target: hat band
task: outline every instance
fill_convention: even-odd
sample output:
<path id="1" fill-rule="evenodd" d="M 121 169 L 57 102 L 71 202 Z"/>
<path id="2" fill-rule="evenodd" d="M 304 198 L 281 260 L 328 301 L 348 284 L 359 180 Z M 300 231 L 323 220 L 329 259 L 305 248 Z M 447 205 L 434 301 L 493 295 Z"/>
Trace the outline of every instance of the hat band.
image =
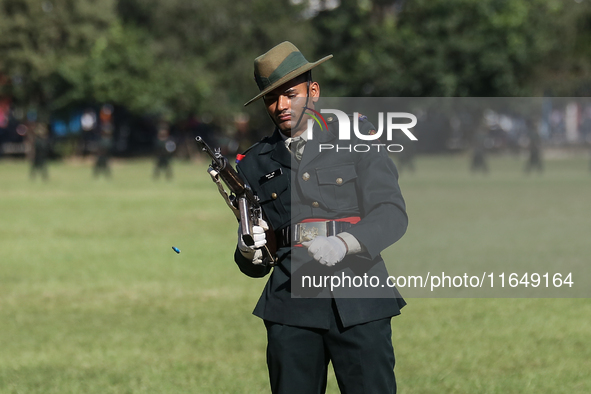
<path id="1" fill-rule="evenodd" d="M 255 73 L 255 79 L 259 88 L 261 91 L 265 89 L 275 83 L 286 75 L 295 70 L 309 63 L 300 51 L 294 51 L 288 55 L 274 71 L 267 77 L 262 76 Z"/>

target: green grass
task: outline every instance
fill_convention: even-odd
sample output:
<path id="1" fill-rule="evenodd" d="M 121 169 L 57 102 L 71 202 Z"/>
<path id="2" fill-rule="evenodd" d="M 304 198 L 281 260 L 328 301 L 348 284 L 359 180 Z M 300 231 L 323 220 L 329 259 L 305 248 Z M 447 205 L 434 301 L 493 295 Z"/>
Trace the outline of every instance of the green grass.
<path id="1" fill-rule="evenodd" d="M 440 291 L 437 295 L 480 297 L 486 294 L 490 297 L 556 297 L 591 296 L 591 243 L 586 235 L 591 234 L 591 173 L 588 169 L 588 159 L 549 160 L 546 164 L 547 170 L 543 175 L 535 174 L 527 176 L 521 171 L 523 163 L 514 158 L 508 157 L 492 161 L 490 175 L 470 174 L 467 169 L 467 161 L 461 158 L 425 158 L 419 161 L 417 175 L 403 173 L 400 182 L 407 204 L 409 227 L 407 234 L 385 254 L 391 273 L 402 274 L 451 273 L 460 274 L 465 272 L 481 277 L 483 273 L 495 273 L 496 290 L 474 289 L 455 289 Z M 573 273 L 575 285 L 571 288 L 518 287 L 513 289 L 508 287 L 508 273 Z M 501 292 L 499 273 L 506 272 L 505 287 Z M 406 291 L 417 296 L 429 296 L 428 291 Z"/>
<path id="2" fill-rule="evenodd" d="M 262 322 L 250 314 L 266 281 L 244 277 L 232 262 L 237 226 L 205 172 L 206 164 L 175 163 L 175 179 L 171 182 L 151 180 L 152 161 L 114 162 L 112 180 L 93 180 L 89 163 L 52 163 L 49 183 L 29 181 L 26 163 L 0 160 L 0 393 L 269 393 L 265 360 L 265 331 Z M 414 265 L 422 269 L 432 264 L 471 261 L 486 265 L 502 264 L 589 264 L 589 247 L 591 179 L 586 158 L 571 158 L 549 161 L 545 175 L 525 177 L 521 172 L 522 163 L 506 157 L 491 161 L 492 173 L 487 177 L 469 175 L 465 157 L 419 158 L 417 174 L 402 174 L 401 185 L 407 202 L 411 225 L 405 237 L 388 252 L 391 269 Z M 591 303 L 588 299 L 514 298 L 411 298 L 402 315 L 392 320 L 397 363 L 399 393 L 591 393 L 591 346 Z M 328 393 L 339 392 L 331 373 Z M 181 248 L 179 256 L 171 250 L 172 245 Z"/>

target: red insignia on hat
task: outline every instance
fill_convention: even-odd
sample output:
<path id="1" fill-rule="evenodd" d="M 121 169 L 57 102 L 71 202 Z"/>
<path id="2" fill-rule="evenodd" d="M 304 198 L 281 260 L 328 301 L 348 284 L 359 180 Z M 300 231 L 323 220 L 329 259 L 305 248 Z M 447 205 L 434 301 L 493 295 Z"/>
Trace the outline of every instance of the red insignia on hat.
<path id="1" fill-rule="evenodd" d="M 372 129 L 373 130 L 370 130 L 368 134 L 370 135 L 374 135 L 377 134 L 376 130 Z"/>

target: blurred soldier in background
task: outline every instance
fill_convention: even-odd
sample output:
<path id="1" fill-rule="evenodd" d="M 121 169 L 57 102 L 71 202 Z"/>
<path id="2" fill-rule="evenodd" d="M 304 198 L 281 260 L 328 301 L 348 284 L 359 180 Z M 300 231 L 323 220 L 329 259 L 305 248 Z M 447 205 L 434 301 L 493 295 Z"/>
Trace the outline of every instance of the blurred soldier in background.
<path id="1" fill-rule="evenodd" d="M 589 150 L 590 160 L 591 158 L 591 105 L 588 105 L 585 110 L 583 119 L 581 123 L 580 129 L 583 136 L 584 143 L 586 144 Z M 591 159 L 589 165 L 589 169 L 591 172 Z"/>
<path id="2" fill-rule="evenodd" d="M 252 130 L 250 130 L 249 119 L 248 114 L 244 113 L 240 113 L 235 115 L 236 137 L 238 141 L 238 152 L 243 152 L 247 150 L 255 141 L 252 140 Z"/>
<path id="3" fill-rule="evenodd" d="M 537 125 L 533 121 L 529 120 L 527 122 L 527 131 L 529 139 L 528 151 L 529 151 L 528 161 L 526 163 L 524 170 L 527 175 L 534 169 L 541 173 L 543 172 L 543 167 L 541 155 L 541 139 L 539 134 Z"/>
<path id="4" fill-rule="evenodd" d="M 161 170 L 164 172 L 167 180 L 171 180 L 173 176 L 170 161 L 173 153 L 176 149 L 176 144 L 170 136 L 169 126 L 165 123 L 162 123 L 159 128 L 155 142 L 156 158 L 156 162 L 154 170 L 153 177 L 155 180 L 159 178 Z"/>
<path id="5" fill-rule="evenodd" d="M 484 174 L 488 174 L 489 170 L 486 159 L 486 133 L 485 122 L 483 121 L 475 132 L 473 142 L 473 152 L 471 164 L 471 172 L 475 173 L 479 171 Z"/>
<path id="6" fill-rule="evenodd" d="M 407 170 L 413 173 L 415 172 L 415 166 L 414 162 L 416 151 L 415 144 L 412 143 L 412 140 L 409 144 L 407 141 L 409 140 L 404 140 L 403 150 L 395 155 L 398 157 L 398 166 L 399 173 L 401 173 L 406 170 Z M 403 139 L 399 139 L 401 140 L 396 142 L 402 145 Z"/>
<path id="7" fill-rule="evenodd" d="M 97 153 L 97 157 L 93 171 L 94 178 L 98 178 L 101 173 L 103 173 L 107 179 L 111 177 L 111 171 L 109 165 L 109 161 L 112 150 L 113 143 L 112 140 L 112 130 L 109 128 L 103 128 L 101 133 L 101 137 L 99 141 Z"/>
<path id="8" fill-rule="evenodd" d="M 49 143 L 48 130 L 46 125 L 42 123 L 38 123 L 35 127 L 34 133 L 33 150 L 30 177 L 33 181 L 38 171 L 41 175 L 44 181 L 48 180 L 47 160 L 50 147 Z"/>

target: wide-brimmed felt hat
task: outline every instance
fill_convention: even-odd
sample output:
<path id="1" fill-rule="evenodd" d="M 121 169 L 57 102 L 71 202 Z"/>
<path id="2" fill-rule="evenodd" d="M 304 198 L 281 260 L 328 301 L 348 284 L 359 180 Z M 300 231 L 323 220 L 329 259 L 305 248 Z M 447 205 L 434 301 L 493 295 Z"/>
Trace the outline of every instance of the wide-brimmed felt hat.
<path id="1" fill-rule="evenodd" d="M 298 76 L 301 75 L 333 57 L 329 55 L 313 63 L 308 62 L 295 45 L 290 42 L 286 41 L 274 47 L 266 53 L 256 58 L 254 62 L 254 72 L 255 80 L 260 90 L 259 94 L 244 104 L 246 106 L 259 99 L 271 91 Z"/>

